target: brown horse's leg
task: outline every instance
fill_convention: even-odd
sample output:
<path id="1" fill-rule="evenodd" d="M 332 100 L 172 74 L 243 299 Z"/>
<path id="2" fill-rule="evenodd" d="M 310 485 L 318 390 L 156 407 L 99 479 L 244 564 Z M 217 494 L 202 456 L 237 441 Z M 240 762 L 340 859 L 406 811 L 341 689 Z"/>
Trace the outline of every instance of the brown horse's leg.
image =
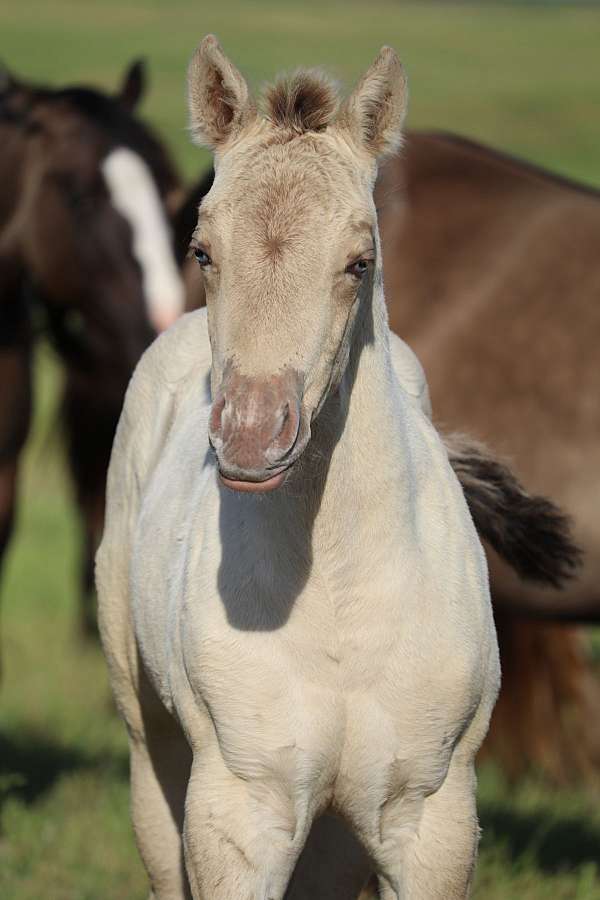
<path id="1" fill-rule="evenodd" d="M 99 484 L 95 495 L 81 498 L 79 504 L 83 528 L 80 571 L 80 623 L 82 632 L 85 637 L 97 637 L 98 633 L 97 620 L 97 609 L 94 572 L 95 555 L 101 541 L 104 521 L 105 482 Z"/>
<path id="2" fill-rule="evenodd" d="M 0 395 L 0 566 L 11 535 L 14 522 L 18 473 L 18 461 L 28 434 L 31 415 L 31 367 L 30 348 L 27 342 L 20 346 L 0 347 L 0 384 L 2 388 Z"/>
<path id="3" fill-rule="evenodd" d="M 16 459 L 0 462 L 0 562 L 3 558 L 4 553 L 10 539 L 13 528 L 18 468 L 18 464 Z"/>
<path id="4" fill-rule="evenodd" d="M 79 624 L 81 632 L 87 638 L 97 638 L 96 596 L 94 578 L 94 558 L 103 533 L 106 478 L 113 438 L 120 412 L 120 397 L 113 402 L 111 397 L 107 399 L 102 392 L 102 384 L 81 380 L 78 372 L 67 369 L 63 409 L 65 422 L 69 467 L 82 527 L 82 540 L 80 562 L 80 601 Z"/>
<path id="5" fill-rule="evenodd" d="M 555 781 L 564 782 L 578 778 L 596 777 L 600 766 L 600 723 L 597 712 L 600 707 L 600 683 L 591 668 L 583 630 L 572 626 L 541 623 L 498 614 L 496 620 L 502 667 L 502 689 L 492 719 L 489 733 L 481 755 L 495 757 L 512 777 L 517 776 L 529 768 L 543 772 Z"/>
<path id="6" fill-rule="evenodd" d="M 0 392 L 0 560 L 9 541 L 14 518 L 18 464 L 18 460 L 27 437 L 31 414 L 31 362 L 29 346 L 15 346 L 11 347 L 0 347 L 0 384 L 3 388 Z"/>

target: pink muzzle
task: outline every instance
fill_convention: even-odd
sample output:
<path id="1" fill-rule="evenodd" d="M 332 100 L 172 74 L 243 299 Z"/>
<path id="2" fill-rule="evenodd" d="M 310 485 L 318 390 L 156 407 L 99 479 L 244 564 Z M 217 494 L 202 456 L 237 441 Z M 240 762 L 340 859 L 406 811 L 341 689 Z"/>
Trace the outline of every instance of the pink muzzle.
<path id="1" fill-rule="evenodd" d="M 264 491 L 274 489 L 282 484 L 287 470 L 297 455 L 301 419 L 300 406 L 300 379 L 297 373 L 287 369 L 280 374 L 264 378 L 241 376 L 231 366 L 227 366 L 221 387 L 213 403 L 209 425 L 209 437 L 217 456 L 221 478 L 228 487 L 244 491 Z"/>

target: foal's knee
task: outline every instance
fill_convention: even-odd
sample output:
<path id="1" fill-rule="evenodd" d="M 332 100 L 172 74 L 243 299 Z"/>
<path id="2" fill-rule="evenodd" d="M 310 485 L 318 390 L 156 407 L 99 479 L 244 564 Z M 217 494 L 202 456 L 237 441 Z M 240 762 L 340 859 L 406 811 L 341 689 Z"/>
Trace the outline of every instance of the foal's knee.
<path id="1" fill-rule="evenodd" d="M 193 766 L 186 799 L 184 830 L 184 842 L 186 866 L 194 900 L 282 900 L 303 842 L 303 836 L 295 833 L 290 821 L 277 813 L 269 802 L 262 803 L 246 782 L 229 772 L 222 762 L 214 767 Z"/>

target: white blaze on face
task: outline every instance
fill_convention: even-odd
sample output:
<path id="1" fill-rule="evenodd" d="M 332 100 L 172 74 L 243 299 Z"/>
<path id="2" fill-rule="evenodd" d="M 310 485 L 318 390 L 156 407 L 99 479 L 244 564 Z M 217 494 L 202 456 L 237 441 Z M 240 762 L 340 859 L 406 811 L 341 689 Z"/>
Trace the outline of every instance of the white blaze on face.
<path id="1" fill-rule="evenodd" d="M 114 208 L 125 218 L 131 227 L 133 239 L 133 252 L 142 272 L 143 288 L 150 320 L 158 331 L 165 330 L 184 310 L 184 286 L 173 254 L 170 231 L 162 202 L 149 167 L 140 156 L 128 148 L 121 147 L 112 151 L 103 161 L 102 170 Z"/>

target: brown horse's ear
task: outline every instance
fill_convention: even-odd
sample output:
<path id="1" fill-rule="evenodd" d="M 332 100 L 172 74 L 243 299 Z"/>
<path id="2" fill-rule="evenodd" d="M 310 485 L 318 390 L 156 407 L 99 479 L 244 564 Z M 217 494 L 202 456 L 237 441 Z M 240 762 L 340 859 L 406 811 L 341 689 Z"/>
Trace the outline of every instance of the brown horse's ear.
<path id="1" fill-rule="evenodd" d="M 250 96 L 246 81 L 224 54 L 216 38 L 209 34 L 203 40 L 193 55 L 188 72 L 188 99 L 190 115 L 190 128 L 195 142 L 214 150 L 220 150 L 240 132 L 256 115 L 256 108 Z"/>
<path id="2" fill-rule="evenodd" d="M 117 93 L 117 98 L 129 111 L 133 111 L 138 105 L 146 90 L 147 79 L 146 72 L 146 65 L 143 59 L 139 59 L 130 64 L 125 73 L 119 90 Z"/>
<path id="3" fill-rule="evenodd" d="M 391 154 L 399 149 L 402 139 L 402 128 L 406 112 L 408 95 L 406 78 L 400 61 L 394 50 L 389 47 L 383 47 L 378 56 L 362 78 L 355 89 L 345 102 L 338 117 L 338 125 L 348 132 L 357 145 L 367 150 L 369 154 L 377 158 Z"/>

